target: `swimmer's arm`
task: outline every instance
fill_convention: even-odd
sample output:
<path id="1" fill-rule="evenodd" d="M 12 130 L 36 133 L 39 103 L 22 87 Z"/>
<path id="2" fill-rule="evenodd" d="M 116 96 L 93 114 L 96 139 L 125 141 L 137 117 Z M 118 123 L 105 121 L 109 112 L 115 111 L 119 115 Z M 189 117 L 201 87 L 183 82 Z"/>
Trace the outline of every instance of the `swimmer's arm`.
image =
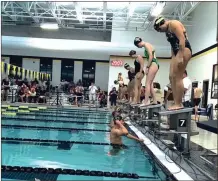
<path id="1" fill-rule="evenodd" d="M 185 38 L 184 33 L 182 28 L 182 24 L 181 26 L 180 22 L 175 21 L 177 22 L 172 22 L 171 25 L 171 30 L 176 36 L 179 40 L 179 50 L 178 55 L 180 58 L 184 58 L 183 57 L 185 46 Z"/>
<path id="2" fill-rule="evenodd" d="M 117 130 L 116 134 L 119 136 L 124 136 L 128 134 L 128 130 L 124 127 L 126 126 L 123 126 L 121 123 L 120 126 L 121 130 Z"/>
<path id="3" fill-rule="evenodd" d="M 114 126 L 114 122 L 113 119 L 110 123 L 109 127 L 112 128 Z"/>
<path id="4" fill-rule="evenodd" d="M 153 57 L 152 53 L 152 49 L 151 45 L 150 45 L 146 43 L 145 44 L 145 48 L 147 49 L 149 56 L 148 62 L 146 67 L 149 68 L 151 65 Z"/>
<path id="5" fill-rule="evenodd" d="M 137 58 L 140 64 L 140 73 L 142 73 L 144 65 L 144 61 L 143 57 L 139 55 L 138 58 Z"/>
<path id="6" fill-rule="evenodd" d="M 130 134 L 127 134 L 126 136 L 131 139 L 133 139 L 137 141 L 142 141 L 142 140 Z"/>

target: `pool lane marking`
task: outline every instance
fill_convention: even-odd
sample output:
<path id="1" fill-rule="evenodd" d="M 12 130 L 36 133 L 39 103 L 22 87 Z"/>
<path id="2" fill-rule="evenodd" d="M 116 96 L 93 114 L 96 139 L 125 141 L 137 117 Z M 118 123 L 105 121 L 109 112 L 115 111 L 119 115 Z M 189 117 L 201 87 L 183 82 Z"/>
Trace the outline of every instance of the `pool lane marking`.
<path id="1" fill-rule="evenodd" d="M 2 124 L 1 126 L 2 128 L 17 129 L 30 129 L 45 130 L 51 130 L 66 131 L 89 131 L 104 132 L 110 132 L 110 130 L 93 129 L 79 128 L 67 128 L 53 127 L 37 126 L 32 126 L 18 125 Z"/>
<path id="2" fill-rule="evenodd" d="M 28 142 L 36 144 L 37 143 L 60 143 L 77 144 L 93 145 L 106 146 L 113 146 L 113 145 L 117 146 L 117 144 L 103 143 L 99 142 L 95 142 L 79 141 L 72 141 L 56 140 L 49 140 L 37 139 L 17 138 L 3 137 L 1 139 L 3 144 L 5 140 L 6 141 L 9 141 L 16 142 L 16 141 L 21 143 L 24 142 Z M 139 148 L 139 147 L 137 144 L 136 146 L 132 145 L 126 145 L 127 147 L 132 148 Z M 120 146 L 119 144 L 118 146 Z"/>
<path id="3" fill-rule="evenodd" d="M 165 157 L 165 153 L 158 148 L 151 140 L 144 135 L 143 135 L 141 131 L 140 131 L 128 121 L 126 122 L 129 126 L 135 133 L 138 137 L 144 140 L 144 143 L 145 145 L 155 156 L 173 175 L 178 181 L 182 181 L 186 180 L 189 181 L 193 181 L 193 180 L 182 168 L 178 167 L 176 163 L 174 163 L 166 154 L 167 159 L 167 161 Z"/>
<path id="4" fill-rule="evenodd" d="M 11 120 L 12 118 L 12 121 L 28 121 L 32 120 L 30 121 L 41 122 L 49 122 L 56 123 L 54 122 L 61 123 L 70 123 L 85 124 L 105 124 L 109 125 L 111 123 L 109 122 L 95 122 L 91 121 L 93 122 L 89 121 L 91 122 L 87 121 L 72 121 L 56 120 L 52 120 L 54 119 L 48 120 L 50 119 L 46 120 L 42 120 L 42 118 L 25 118 L 15 117 L 17 118 L 11 117 L 2 117 L 2 122 L 5 121 Z M 5 119 L 7 120 L 4 120 Z"/>

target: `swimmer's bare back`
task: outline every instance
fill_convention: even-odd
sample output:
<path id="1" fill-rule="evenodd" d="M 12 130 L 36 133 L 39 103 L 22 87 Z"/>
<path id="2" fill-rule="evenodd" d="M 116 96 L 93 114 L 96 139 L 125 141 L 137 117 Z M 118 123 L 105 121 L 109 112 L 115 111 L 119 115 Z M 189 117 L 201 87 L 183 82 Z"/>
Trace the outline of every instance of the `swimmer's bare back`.
<path id="1" fill-rule="evenodd" d="M 194 91 L 194 97 L 195 99 L 200 98 L 201 98 L 202 94 L 202 90 L 199 88 L 195 88 Z"/>

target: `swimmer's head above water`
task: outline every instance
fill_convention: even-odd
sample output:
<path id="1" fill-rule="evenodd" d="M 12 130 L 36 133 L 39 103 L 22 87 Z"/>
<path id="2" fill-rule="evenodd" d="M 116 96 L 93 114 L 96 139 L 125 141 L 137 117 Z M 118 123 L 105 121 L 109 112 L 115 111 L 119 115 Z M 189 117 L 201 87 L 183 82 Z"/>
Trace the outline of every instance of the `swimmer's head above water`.
<path id="1" fill-rule="evenodd" d="M 119 121 L 123 126 L 125 123 L 122 117 L 122 116 L 118 116 L 114 117 L 114 118 L 113 122 L 114 120 L 114 125 L 117 125 L 117 121 Z"/>
<path id="2" fill-rule="evenodd" d="M 168 29 L 168 25 L 167 20 L 165 20 L 163 16 L 160 16 L 156 18 L 154 22 L 154 29 L 159 32 L 166 32 Z"/>

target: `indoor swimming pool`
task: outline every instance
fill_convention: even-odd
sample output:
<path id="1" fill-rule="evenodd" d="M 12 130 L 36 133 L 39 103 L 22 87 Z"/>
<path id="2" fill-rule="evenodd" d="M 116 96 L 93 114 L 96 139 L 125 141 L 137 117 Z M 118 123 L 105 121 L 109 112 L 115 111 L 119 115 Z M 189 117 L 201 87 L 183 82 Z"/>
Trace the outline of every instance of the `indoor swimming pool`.
<path id="1" fill-rule="evenodd" d="M 143 147 L 141 144 L 133 140 L 123 137 L 123 142 L 129 148 L 121 151 L 118 155 L 111 155 L 110 137 L 109 123 L 111 119 L 111 113 L 105 111 L 74 109 L 63 109 L 59 110 L 54 108 L 38 109 L 32 110 L 28 107 L 23 108 L 21 107 L 14 108 L 2 107 L 3 111 L 2 120 L 2 165 L 7 166 L 2 168 L 2 179 L 23 180 L 32 180 L 35 178 L 42 180 L 131 180 L 134 178 L 138 180 L 166 180 L 166 175 L 161 169 L 153 160 L 153 159 Z M 13 167 L 16 171 L 10 171 Z M 5 168 L 10 169 L 4 172 Z M 30 170 L 27 172 L 23 170 L 28 169 Z M 44 168 L 47 168 L 48 173 Z"/>

